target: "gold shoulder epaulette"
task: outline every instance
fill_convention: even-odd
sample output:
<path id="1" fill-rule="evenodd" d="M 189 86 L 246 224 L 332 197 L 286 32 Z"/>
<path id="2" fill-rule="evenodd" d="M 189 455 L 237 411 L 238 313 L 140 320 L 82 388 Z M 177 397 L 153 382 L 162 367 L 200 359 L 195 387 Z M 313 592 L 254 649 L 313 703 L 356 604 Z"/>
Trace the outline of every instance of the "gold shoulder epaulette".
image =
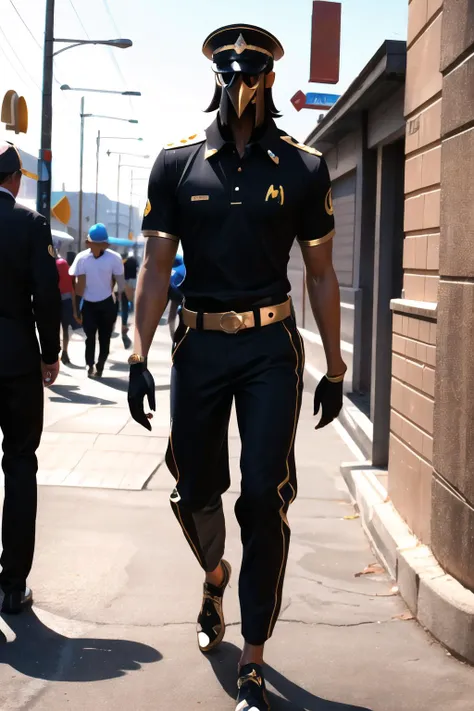
<path id="1" fill-rule="evenodd" d="M 311 147 L 297 141 L 290 136 L 280 136 L 281 140 L 282 140 L 291 145 L 301 150 L 310 154 L 318 156 L 322 156 L 322 153 L 315 149 Z"/>
<path id="2" fill-rule="evenodd" d="M 194 134 L 186 138 L 184 138 L 176 142 L 166 144 L 164 148 L 167 150 L 175 149 L 179 148 L 198 144 L 206 141 L 206 137 L 205 133 L 201 133 L 197 134 Z"/>

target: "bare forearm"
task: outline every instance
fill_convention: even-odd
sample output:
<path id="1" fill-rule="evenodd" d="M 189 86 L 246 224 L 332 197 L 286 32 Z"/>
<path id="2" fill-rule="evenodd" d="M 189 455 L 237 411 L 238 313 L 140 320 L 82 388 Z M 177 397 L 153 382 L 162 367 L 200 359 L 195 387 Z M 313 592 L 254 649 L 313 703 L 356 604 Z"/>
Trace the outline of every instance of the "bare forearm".
<path id="1" fill-rule="evenodd" d="M 160 274 L 152 267 L 148 268 L 144 267 L 141 271 L 136 292 L 134 351 L 140 355 L 147 356 L 153 340 L 155 333 L 167 304 L 168 297 L 169 275 Z"/>
<path id="2" fill-rule="evenodd" d="M 313 313 L 321 336 L 326 356 L 329 375 L 340 375 L 347 369 L 342 358 L 340 344 L 341 317 L 339 284 L 332 266 L 325 270 L 324 274 L 317 278 L 308 274 L 307 283 L 309 297 Z"/>

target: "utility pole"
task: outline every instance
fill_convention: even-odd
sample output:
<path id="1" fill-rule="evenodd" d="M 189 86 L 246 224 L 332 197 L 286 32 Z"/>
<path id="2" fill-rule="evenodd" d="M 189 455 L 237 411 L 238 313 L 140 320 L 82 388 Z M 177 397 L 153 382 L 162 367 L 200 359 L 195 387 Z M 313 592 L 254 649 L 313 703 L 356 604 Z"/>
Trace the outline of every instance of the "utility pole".
<path id="1" fill-rule="evenodd" d="M 121 154 L 119 154 L 118 163 L 117 191 L 116 217 L 116 237 L 119 238 L 119 230 L 120 208 L 120 181 L 121 159 Z"/>
<path id="2" fill-rule="evenodd" d="M 54 26 L 54 12 L 55 0 L 46 0 L 45 42 L 44 47 L 43 70 L 42 107 L 41 141 L 38 170 L 39 176 L 37 187 L 37 211 L 50 220 L 51 202 L 52 168 L 52 102 L 53 68 Z"/>
<path id="3" fill-rule="evenodd" d="M 84 110 L 85 100 L 82 96 L 81 101 L 80 115 L 81 119 L 80 138 L 80 167 L 79 188 L 78 211 L 78 251 L 81 251 L 82 245 L 83 223 L 83 173 L 84 151 Z"/>
<path id="4" fill-rule="evenodd" d="M 100 136 L 101 138 L 100 130 L 98 130 L 96 147 L 96 181 L 95 200 L 95 204 L 94 221 L 96 225 L 98 221 L 98 197 L 99 175 L 99 163 L 100 141 Z"/>

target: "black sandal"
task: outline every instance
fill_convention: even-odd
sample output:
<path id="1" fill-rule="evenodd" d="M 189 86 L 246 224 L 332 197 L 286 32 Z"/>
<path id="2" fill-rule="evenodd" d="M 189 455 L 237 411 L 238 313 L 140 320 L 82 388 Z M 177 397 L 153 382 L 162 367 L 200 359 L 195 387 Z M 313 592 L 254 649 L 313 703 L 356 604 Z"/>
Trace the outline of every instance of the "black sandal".
<path id="1" fill-rule="evenodd" d="M 198 645 L 201 652 L 207 653 L 214 649 L 224 639 L 225 629 L 225 624 L 222 603 L 225 590 L 230 580 L 232 570 L 230 564 L 226 561 L 222 559 L 221 563 L 224 573 L 224 578 L 222 584 L 218 587 L 206 582 L 203 587 L 203 601 L 197 624 L 197 629 Z"/>
<path id="2" fill-rule="evenodd" d="M 239 672 L 239 678 L 237 683 L 238 691 L 236 711 L 270 711 L 270 706 L 266 690 L 265 682 L 261 666 L 252 663 L 242 666 Z"/>

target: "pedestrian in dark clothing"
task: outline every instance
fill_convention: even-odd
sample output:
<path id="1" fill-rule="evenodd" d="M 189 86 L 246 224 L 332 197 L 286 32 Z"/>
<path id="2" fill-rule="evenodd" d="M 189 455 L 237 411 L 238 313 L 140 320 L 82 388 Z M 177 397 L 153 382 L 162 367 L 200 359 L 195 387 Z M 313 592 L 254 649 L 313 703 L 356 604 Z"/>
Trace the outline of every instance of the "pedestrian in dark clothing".
<path id="1" fill-rule="evenodd" d="M 132 253 L 124 258 L 123 262 L 124 266 L 124 276 L 125 282 L 129 289 L 129 296 L 127 296 L 124 289 L 120 295 L 121 316 L 122 324 L 122 338 L 125 348 L 128 349 L 132 344 L 131 340 L 128 335 L 129 328 L 128 323 L 130 308 L 129 304 L 131 303 L 133 308 L 133 303 L 136 286 L 138 270 L 138 262 Z M 129 298 L 130 294 L 132 298 Z"/>
<path id="2" fill-rule="evenodd" d="M 239 586 L 244 644 L 240 660 L 236 711 L 269 711 L 263 671 L 264 645 L 272 635 L 280 612 L 290 539 L 289 508 L 297 494 L 294 445 L 303 388 L 304 352 L 289 293 L 288 262 L 295 237 L 300 245 L 306 267 L 309 298 L 325 350 L 328 370 L 315 391 L 315 413 L 323 411 L 317 429 L 332 423 L 342 409 L 345 368 L 340 349 L 340 293 L 332 261 L 332 241 L 335 233 L 330 176 L 322 154 L 279 130 L 274 120 L 278 113 L 273 101 L 274 63 L 284 55 L 279 39 L 257 27 L 241 24 L 221 28 L 207 37 L 202 50 L 215 71 L 215 94 L 207 111 L 219 110 L 215 120 L 202 136 L 190 131 L 187 137 L 166 145 L 155 162 L 150 179 L 143 228 L 147 243 L 136 299 L 134 352 L 130 358 L 129 406 L 133 418 L 147 429 L 152 428 L 143 403 L 146 395 L 151 410 L 155 408 L 155 386 L 146 359 L 166 302 L 170 273 L 180 241 L 187 273 L 181 288 L 185 298 L 172 349 L 171 402 L 171 434 L 165 461 L 176 482 L 170 504 L 205 577 L 197 630 L 198 650 L 209 654 L 224 638 L 223 596 L 232 572 L 224 557 L 226 533 L 222 496 L 230 485 L 228 438 L 230 416 L 234 403 L 242 442 L 240 495 L 235 506 L 243 547 Z"/>
<path id="3" fill-rule="evenodd" d="M 4 594 L 2 609 L 3 613 L 18 613 L 32 603 L 32 592 L 26 584 L 34 556 L 37 495 L 36 473 L 38 468 L 36 451 L 40 443 L 43 425 L 43 386 L 53 385 L 59 371 L 60 327 L 61 303 L 55 257 L 49 225 L 44 217 L 16 203 L 21 181 L 21 160 L 17 149 L 10 143 L 0 143 L 0 280 L 5 298 L 0 301 L 0 427 L 3 433 L 3 455 L 2 466 L 5 478 L 5 493 L 2 523 L 2 546 L 0 584 Z"/>

